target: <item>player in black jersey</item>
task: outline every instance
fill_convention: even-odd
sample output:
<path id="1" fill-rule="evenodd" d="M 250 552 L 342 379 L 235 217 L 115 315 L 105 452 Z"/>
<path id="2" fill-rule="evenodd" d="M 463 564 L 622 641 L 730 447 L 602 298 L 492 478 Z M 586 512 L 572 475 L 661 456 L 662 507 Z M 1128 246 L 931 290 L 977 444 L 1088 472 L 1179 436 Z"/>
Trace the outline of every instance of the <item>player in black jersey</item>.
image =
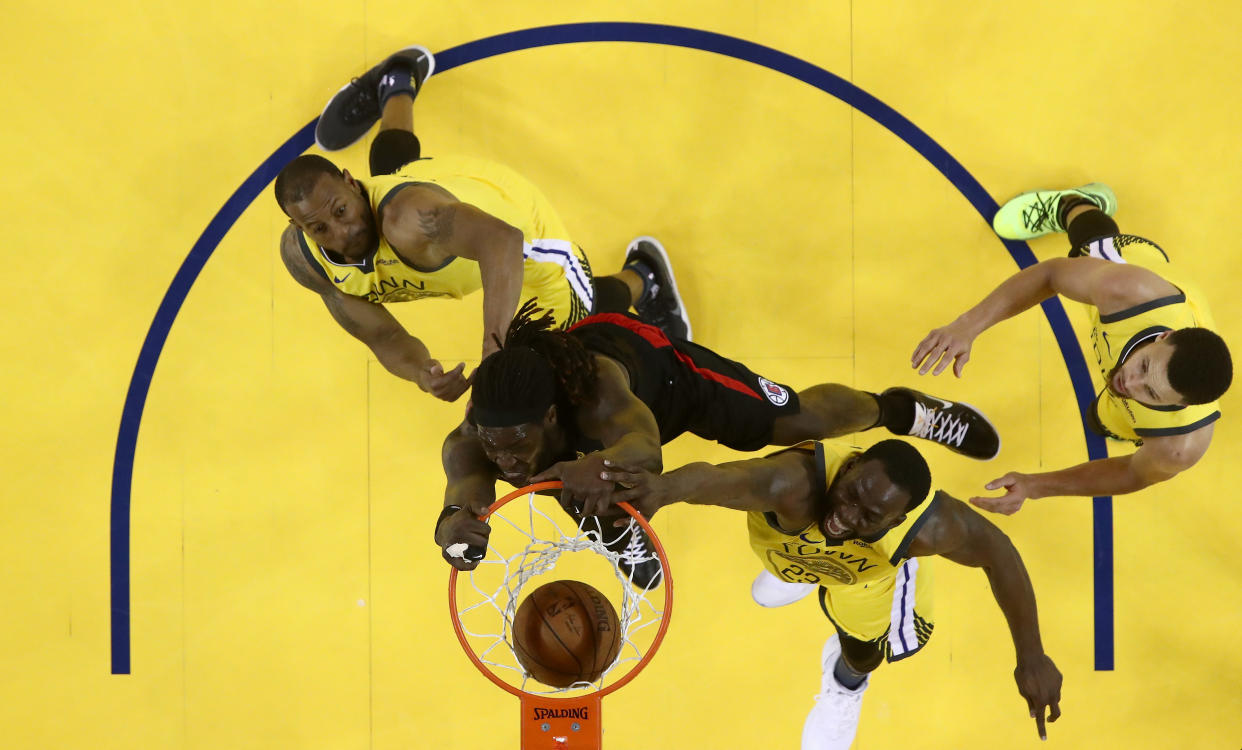
<path id="1" fill-rule="evenodd" d="M 896 434 L 926 438 L 974 459 L 989 460 L 999 452 L 999 436 L 984 415 L 970 406 L 933 397 L 908 388 L 890 388 L 879 395 L 838 384 L 819 384 L 798 392 L 692 342 L 669 338 L 662 330 L 627 314 L 590 315 L 568 331 L 553 330 L 553 319 L 528 300 L 510 325 L 502 348 L 483 361 L 475 373 L 471 407 L 464 422 L 446 438 L 442 454 L 447 480 L 445 507 L 437 523 L 435 537 L 449 562 L 462 571 L 473 569 L 484 550 L 490 527 L 476 519 L 496 498 L 495 484 L 498 478 L 516 487 L 553 479 L 564 482 L 559 502 L 577 518 L 611 514 L 613 483 L 601 479 L 605 461 L 661 472 L 661 445 L 687 431 L 744 452 L 838 436 L 884 426 Z"/>

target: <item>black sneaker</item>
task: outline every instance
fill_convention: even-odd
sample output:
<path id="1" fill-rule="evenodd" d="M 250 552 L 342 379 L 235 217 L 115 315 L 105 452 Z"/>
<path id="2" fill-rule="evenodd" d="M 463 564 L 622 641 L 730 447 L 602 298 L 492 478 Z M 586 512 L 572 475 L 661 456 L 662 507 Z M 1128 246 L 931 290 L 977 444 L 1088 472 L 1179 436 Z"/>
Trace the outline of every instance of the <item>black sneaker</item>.
<path id="1" fill-rule="evenodd" d="M 691 341 L 692 331 L 684 305 L 679 294 L 667 254 L 661 243 L 653 237 L 644 236 L 633 239 L 627 248 L 623 269 L 638 261 L 649 270 L 648 277 L 649 292 L 633 304 L 642 320 L 660 328 L 671 337 Z"/>
<path id="2" fill-rule="evenodd" d="M 884 393 L 902 393 L 912 399 L 915 411 L 913 425 L 908 435 L 926 439 L 944 446 L 957 453 L 980 460 L 990 460 L 998 455 L 1000 448 L 1000 438 L 996 429 L 981 412 L 969 404 L 941 399 L 913 389 L 897 387 L 887 389 Z"/>
<path id="3" fill-rule="evenodd" d="M 627 527 L 620 529 L 610 526 L 618 517 L 602 518 L 597 516 L 584 519 L 580 527 L 593 534 L 604 528 L 617 535 L 609 540 L 605 534 L 600 537 L 607 549 L 619 555 L 618 566 L 633 586 L 645 591 L 659 586 L 662 578 L 662 568 L 645 531 L 632 520 Z"/>
<path id="4" fill-rule="evenodd" d="M 425 80 L 433 73 L 435 66 L 434 56 L 426 47 L 416 45 L 398 51 L 343 87 L 330 99 L 318 121 L 315 134 L 316 144 L 324 151 L 334 151 L 344 149 L 364 136 L 381 117 L 381 105 L 379 99 L 379 87 L 384 74 L 395 65 L 409 67 L 416 95 Z"/>

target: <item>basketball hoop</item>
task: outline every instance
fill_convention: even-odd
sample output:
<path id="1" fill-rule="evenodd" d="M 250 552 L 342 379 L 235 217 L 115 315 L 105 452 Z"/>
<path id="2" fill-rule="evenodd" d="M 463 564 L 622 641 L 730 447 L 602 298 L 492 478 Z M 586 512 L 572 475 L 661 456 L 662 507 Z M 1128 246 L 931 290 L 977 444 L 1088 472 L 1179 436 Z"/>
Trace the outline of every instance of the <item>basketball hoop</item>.
<path id="1" fill-rule="evenodd" d="M 626 502 L 617 505 L 630 516 L 628 533 L 645 532 L 662 569 L 659 581 L 637 587 L 621 566 L 629 552 L 614 550 L 604 543 L 603 531 L 585 522 L 577 527 L 550 497 L 537 501 L 539 491 L 561 489 L 561 482 L 544 482 L 519 489 L 497 500 L 481 518 L 492 526 L 486 554 L 475 570 L 460 576 L 454 568 L 449 575 L 449 609 L 455 632 L 470 661 L 494 684 L 519 698 L 521 706 L 521 750 L 600 750 L 602 740 L 601 699 L 629 683 L 649 663 L 663 639 L 671 617 L 673 583 L 667 555 L 647 520 Z M 566 688 L 551 688 L 533 681 L 518 662 L 513 648 L 512 623 L 525 583 L 550 572 L 560 563 L 568 574 L 597 586 L 617 607 L 622 638 L 621 650 L 615 662 L 593 683 L 578 682 Z M 655 593 L 663 586 L 662 602 Z M 509 504 L 525 496 L 527 502 Z M 595 552 L 591 555 L 573 555 L 577 552 Z"/>

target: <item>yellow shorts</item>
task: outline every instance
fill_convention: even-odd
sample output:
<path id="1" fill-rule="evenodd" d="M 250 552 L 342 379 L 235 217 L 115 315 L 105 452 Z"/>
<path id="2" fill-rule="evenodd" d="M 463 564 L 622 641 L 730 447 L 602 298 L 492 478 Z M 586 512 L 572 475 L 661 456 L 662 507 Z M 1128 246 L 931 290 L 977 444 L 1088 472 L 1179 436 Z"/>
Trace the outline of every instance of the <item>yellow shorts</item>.
<path id="1" fill-rule="evenodd" d="M 539 240 L 535 244 L 525 243 L 524 248 L 524 275 L 521 301 L 534 297 L 541 309 L 551 311 L 559 329 L 567 328 L 589 315 L 594 303 L 594 284 L 590 264 L 582 250 L 576 245 L 567 241 L 553 240 Z"/>
<path id="2" fill-rule="evenodd" d="M 933 566 L 925 558 L 912 558 L 905 561 L 892 579 L 865 585 L 839 585 L 823 586 L 819 589 L 821 606 L 828 617 L 840 631 L 857 640 L 872 644 L 884 654 L 888 661 L 895 661 L 914 655 L 929 639 L 933 629 Z"/>

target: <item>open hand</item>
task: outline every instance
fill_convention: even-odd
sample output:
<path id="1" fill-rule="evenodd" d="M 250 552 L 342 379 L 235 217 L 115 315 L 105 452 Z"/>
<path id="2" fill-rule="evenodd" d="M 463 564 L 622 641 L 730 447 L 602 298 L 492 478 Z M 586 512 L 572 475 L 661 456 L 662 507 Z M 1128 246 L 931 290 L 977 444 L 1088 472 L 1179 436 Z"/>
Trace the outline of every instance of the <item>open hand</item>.
<path id="1" fill-rule="evenodd" d="M 1034 478 L 1028 475 L 1015 472 L 1011 472 L 986 484 L 985 488 L 990 491 L 1005 489 L 1005 494 L 995 498 L 978 496 L 970 499 L 971 504 L 988 511 L 1008 515 L 1016 513 L 1022 506 L 1026 499 L 1034 499 Z"/>
<path id="2" fill-rule="evenodd" d="M 436 397 L 449 402 L 455 401 L 470 387 L 474 372 L 468 377 L 463 375 L 465 363 L 460 363 L 453 369 L 445 372 L 440 362 L 436 360 L 429 360 L 420 378 L 419 384 L 421 388 Z"/>
<path id="3" fill-rule="evenodd" d="M 963 368 L 969 360 L 972 344 L 976 334 L 968 331 L 966 326 L 957 321 L 943 327 L 934 329 L 917 345 L 912 356 L 912 367 L 919 367 L 919 375 L 924 375 L 935 366 L 932 375 L 940 375 L 951 362 L 955 376 L 961 377 Z"/>
<path id="4" fill-rule="evenodd" d="M 1059 705 L 1062 682 L 1062 675 L 1049 657 L 1042 654 L 1039 658 L 1029 663 L 1020 662 L 1014 672 L 1016 682 L 1020 693 L 1027 702 L 1030 715 L 1035 721 L 1041 740 L 1046 740 L 1045 711 L 1047 709 L 1047 722 L 1055 722 L 1061 715 Z"/>

